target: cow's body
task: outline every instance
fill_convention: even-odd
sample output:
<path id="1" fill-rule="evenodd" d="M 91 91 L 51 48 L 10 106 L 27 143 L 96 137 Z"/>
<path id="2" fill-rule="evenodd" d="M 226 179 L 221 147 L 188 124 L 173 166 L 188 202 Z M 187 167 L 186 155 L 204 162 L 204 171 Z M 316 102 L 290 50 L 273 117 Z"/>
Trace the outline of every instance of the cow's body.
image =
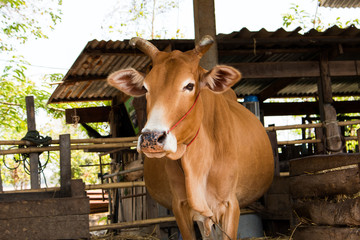
<path id="1" fill-rule="evenodd" d="M 271 147 L 266 132 L 256 117 L 249 111 L 236 101 L 236 95 L 229 87 L 235 83 L 226 83 L 230 78 L 235 82 L 240 78 L 236 70 L 224 66 L 220 66 L 213 69 L 214 74 L 208 73 L 197 65 L 193 67 L 195 57 L 189 52 L 184 53 L 178 52 L 167 53 L 157 52 L 153 58 L 154 67 L 144 82 L 148 92 L 148 121 L 142 132 L 146 137 L 142 136 L 139 140 L 139 149 L 146 154 L 144 174 L 147 188 L 152 197 L 167 208 L 172 209 L 184 239 L 195 239 L 193 221 L 203 222 L 203 236 L 209 236 L 213 222 L 221 224 L 224 238 L 236 239 L 240 208 L 258 199 L 267 189 L 271 183 L 273 175 L 273 157 Z M 115 86 L 121 85 L 123 75 L 109 77 L 109 83 Z M 148 137 L 152 140 L 156 131 L 155 146 L 141 145 Z M 117 87 L 125 92 L 130 88 Z M 221 78 L 226 78 L 223 85 Z M 181 121 L 176 121 L 185 115 Z M 176 122 L 176 127 L 172 128 Z"/>

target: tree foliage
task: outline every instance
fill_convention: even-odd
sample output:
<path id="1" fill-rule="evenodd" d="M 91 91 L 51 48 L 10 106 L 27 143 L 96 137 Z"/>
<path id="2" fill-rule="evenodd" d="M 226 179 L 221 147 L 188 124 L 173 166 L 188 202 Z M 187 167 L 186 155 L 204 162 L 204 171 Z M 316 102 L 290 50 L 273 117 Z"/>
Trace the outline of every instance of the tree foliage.
<path id="1" fill-rule="evenodd" d="M 313 15 L 301 7 L 301 3 L 299 4 L 292 3 L 288 13 L 283 15 L 283 25 L 287 28 L 291 26 L 297 26 L 301 27 L 303 33 L 313 28 L 320 32 L 324 31 L 330 27 L 335 25 L 341 28 L 345 28 L 351 25 L 360 26 L 360 22 L 358 18 L 348 20 L 344 20 L 339 17 L 338 16 L 334 22 L 329 22 L 324 20 L 323 16 L 321 14 L 318 10 L 318 5 L 316 10 Z"/>
<path id="2" fill-rule="evenodd" d="M 26 71 L 29 64 L 22 56 L 17 53 L 16 48 L 20 44 L 25 44 L 29 39 L 47 38 L 46 31 L 53 28 L 60 20 L 61 11 L 58 7 L 61 5 L 61 1 L 22 0 L 0 0 L 0 26 L 1 30 L 0 35 L 0 51 L 2 58 L 0 68 L 0 132 L 11 129 L 21 133 L 25 128 L 25 96 L 32 95 L 36 98 L 36 108 L 45 109 L 46 102 L 49 96 L 49 87 L 37 84 L 33 81 L 26 77 Z"/>
<path id="3" fill-rule="evenodd" d="M 46 103 L 50 95 L 50 86 L 39 84 L 27 77 L 27 68 L 30 64 L 17 51 L 18 46 L 26 44 L 29 40 L 34 39 L 47 38 L 46 32 L 53 29 L 56 24 L 61 20 L 61 10 L 60 12 L 61 1 L 54 0 L 50 1 L 32 0 L 0 0 L 0 57 L 0 131 L 2 139 L 19 139 L 24 136 L 27 129 L 26 124 L 26 113 L 25 96 L 32 95 L 35 99 L 35 107 L 38 111 L 47 110 Z M 19 156 L 1 156 L 3 167 L 7 162 L 9 168 L 14 170 L 8 171 L 4 168 L 2 168 L 2 179 L 5 184 L 20 188 L 27 184 L 29 180 L 23 168 L 16 168 L 20 163 Z M 55 74 L 52 76 L 44 76 L 44 80 L 49 81 L 59 75 Z M 12 161 L 5 161 L 10 159 Z"/>
<path id="4" fill-rule="evenodd" d="M 39 38 L 47 38 L 43 25 L 46 31 L 48 28 L 53 29 L 56 24 L 61 20 L 61 12 L 58 6 L 62 4 L 61 0 L 44 1 L 38 0 L 0 0 L 0 14 L 1 12 L 0 21 L 1 32 L 0 49 L 2 51 L 14 51 L 14 43 L 24 43 L 32 37 Z"/>
<path id="5" fill-rule="evenodd" d="M 164 38 L 181 38 L 183 35 L 175 22 L 171 21 L 179 8 L 178 1 L 170 0 L 134 0 L 130 1 L 118 1 L 103 21 L 103 29 L 107 30 L 108 34 L 109 34 L 117 39 L 129 38 L 129 36 L 137 36 L 149 39 Z"/>

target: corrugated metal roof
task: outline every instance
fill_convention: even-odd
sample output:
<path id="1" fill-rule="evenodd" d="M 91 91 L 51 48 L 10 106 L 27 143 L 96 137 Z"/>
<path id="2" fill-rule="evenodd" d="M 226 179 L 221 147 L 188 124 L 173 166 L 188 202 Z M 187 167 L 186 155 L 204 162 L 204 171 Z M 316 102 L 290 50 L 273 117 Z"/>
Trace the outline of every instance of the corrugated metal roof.
<path id="1" fill-rule="evenodd" d="M 224 64 L 274 62 L 318 61 L 320 54 L 328 50 L 333 60 L 341 61 L 352 60 L 360 61 L 360 30 L 352 26 L 342 30 L 335 26 L 323 32 L 312 30 L 304 34 L 299 33 L 300 29 L 288 32 L 281 28 L 274 32 L 270 32 L 264 29 L 254 32 L 244 28 L 239 31 L 228 34 L 219 34 L 217 38 L 219 57 L 219 63 Z M 51 96 L 49 103 L 80 101 L 110 100 L 120 92 L 107 84 L 106 79 L 109 74 L 117 70 L 131 67 L 143 72 L 148 68 L 151 62 L 149 58 L 139 51 L 130 47 L 127 40 L 121 41 L 103 41 L 93 40 L 88 43 Z M 314 96 L 317 92 L 317 79 L 305 78 L 298 78 L 285 86 L 273 95 L 268 97 L 285 97 Z M 278 79 L 273 78 L 248 78 L 242 80 L 236 85 L 235 90 L 239 97 L 254 94 L 260 94 Z M 359 76 L 351 77 L 337 77 L 333 79 L 333 95 L 360 95 Z M 193 49 L 195 40 L 152 40 L 153 44 L 161 50 L 170 49 L 177 49 L 183 51 Z"/>
<path id="2" fill-rule="evenodd" d="M 360 7 L 360 0 L 320 0 L 320 6 L 326 7 L 337 8 L 356 8 Z"/>

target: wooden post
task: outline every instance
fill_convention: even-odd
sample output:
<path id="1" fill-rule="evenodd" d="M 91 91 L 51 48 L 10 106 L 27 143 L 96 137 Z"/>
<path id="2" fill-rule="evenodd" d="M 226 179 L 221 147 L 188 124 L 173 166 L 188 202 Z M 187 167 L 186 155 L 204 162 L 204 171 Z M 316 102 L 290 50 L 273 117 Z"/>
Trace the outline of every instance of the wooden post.
<path id="1" fill-rule="evenodd" d="M 215 15 L 214 0 L 193 0 L 194 8 L 194 12 L 195 34 L 195 42 L 197 43 L 203 36 L 208 35 L 212 37 L 216 40 L 216 34 Z M 213 45 L 208 51 L 202 58 L 199 64 L 204 68 L 208 70 L 212 69 L 216 64 L 217 66 L 218 58 L 217 44 L 215 40 L 215 43 Z"/>
<path id="2" fill-rule="evenodd" d="M 39 157 L 39 153 L 31 153 L 29 154 L 30 162 L 30 175 L 31 189 L 36 189 L 40 188 L 39 178 L 38 167 Z M 26 100 L 27 121 L 28 131 L 35 130 L 36 130 L 35 113 L 34 101 L 34 97 L 32 96 L 26 96 L 25 100 Z"/>
<path id="3" fill-rule="evenodd" d="M 322 53 L 320 59 L 320 77 L 318 83 L 319 107 L 321 120 L 325 125 L 324 129 L 326 138 L 326 146 L 328 151 L 336 153 L 342 151 L 342 145 L 341 134 L 340 129 L 337 123 L 336 111 L 332 104 L 333 103 L 332 94 L 331 82 L 328 58 L 328 53 Z"/>
<path id="4" fill-rule="evenodd" d="M 324 149 L 324 145 L 322 139 L 323 141 L 323 129 L 318 127 L 316 128 L 315 129 L 315 133 L 316 139 L 318 139 L 322 141 L 318 143 L 316 145 L 316 154 L 321 154 L 325 152 Z"/>
<path id="5" fill-rule="evenodd" d="M 71 160 L 70 139 L 70 134 L 63 134 L 65 135 L 60 135 L 60 184 L 61 184 L 60 188 L 61 196 L 64 197 L 70 197 L 71 195 Z"/>
<path id="6" fill-rule="evenodd" d="M 2 181 L 1 172 L 1 167 L 0 169 L 0 191 L 3 191 Z"/>
<path id="7" fill-rule="evenodd" d="M 276 131 L 268 131 L 267 133 L 272 146 L 274 159 L 274 175 L 276 176 L 280 176 L 280 169 L 279 156 L 278 149 L 277 138 Z"/>
<path id="8" fill-rule="evenodd" d="M 360 152 L 360 127 L 357 131 L 358 147 L 358 151 Z"/>

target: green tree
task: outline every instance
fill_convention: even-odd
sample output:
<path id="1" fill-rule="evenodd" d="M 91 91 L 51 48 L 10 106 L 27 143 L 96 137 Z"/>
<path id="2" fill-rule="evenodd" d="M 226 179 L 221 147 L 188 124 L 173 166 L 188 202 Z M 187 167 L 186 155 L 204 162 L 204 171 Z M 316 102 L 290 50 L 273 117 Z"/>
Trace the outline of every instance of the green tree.
<path id="1" fill-rule="evenodd" d="M 61 11 L 60 12 L 61 1 L 54 0 L 50 1 L 32 0 L 0 0 L 0 54 L 1 52 L 0 65 L 0 131 L 2 139 L 19 139 L 24 136 L 26 129 L 25 114 L 26 110 L 25 101 L 25 96 L 32 94 L 35 98 L 36 109 L 46 109 L 46 102 L 50 93 L 50 87 L 47 85 L 40 85 L 26 77 L 27 66 L 30 65 L 17 51 L 18 46 L 24 45 L 31 39 L 47 38 L 46 32 L 53 29 L 56 24 L 60 21 Z M 22 188 L 28 183 L 28 179 L 23 168 L 17 168 L 11 171 L 7 171 L 2 167 L 3 180 L 5 184 L 12 185 L 16 188 Z M 9 168 L 15 168 L 19 163 L 19 156 L 2 156 L 3 164 L 7 163 Z M 51 76 L 46 76 L 47 81 L 51 79 Z M 5 161 L 10 159 L 11 157 L 11 161 Z"/>
<path id="2" fill-rule="evenodd" d="M 61 19 L 60 17 L 61 13 L 60 9 L 61 1 L 22 0 L 0 0 L 0 29 L 0 51 L 2 58 L 0 60 L 3 64 L 0 65 L 0 132 L 11 130 L 17 132 L 22 132 L 25 128 L 24 116 L 25 110 L 25 96 L 32 95 L 36 97 L 36 107 L 44 109 L 47 100 L 49 96 L 49 87 L 45 86 L 40 86 L 26 77 L 26 70 L 29 63 L 20 55 L 16 52 L 18 44 L 25 44 L 29 39 L 47 38 L 46 31 L 51 30 Z"/>
<path id="3" fill-rule="evenodd" d="M 149 39 L 164 38 L 181 38 L 184 36 L 174 22 L 171 22 L 170 19 L 174 19 L 173 15 L 176 14 L 179 7 L 179 2 L 172 0 L 133 0 L 131 1 L 118 1 L 103 21 L 102 28 L 106 30 L 106 34 L 118 39 L 130 38 L 128 36 L 137 36 Z M 165 22 L 164 19 L 170 20 Z"/>
<path id="4" fill-rule="evenodd" d="M 345 28 L 351 25 L 360 26 L 359 19 L 342 20 L 339 16 L 336 18 L 335 22 L 326 22 L 323 18 L 318 8 L 318 4 L 316 7 L 316 9 L 313 14 L 310 13 L 301 6 L 301 3 L 298 4 L 292 3 L 288 13 L 283 15 L 283 26 L 287 28 L 291 26 L 298 26 L 302 28 L 301 32 L 304 33 L 308 31 L 313 28 L 320 32 L 325 30 L 331 26 L 336 25 L 341 28 Z M 315 0 L 316 4 L 319 2 Z"/>

